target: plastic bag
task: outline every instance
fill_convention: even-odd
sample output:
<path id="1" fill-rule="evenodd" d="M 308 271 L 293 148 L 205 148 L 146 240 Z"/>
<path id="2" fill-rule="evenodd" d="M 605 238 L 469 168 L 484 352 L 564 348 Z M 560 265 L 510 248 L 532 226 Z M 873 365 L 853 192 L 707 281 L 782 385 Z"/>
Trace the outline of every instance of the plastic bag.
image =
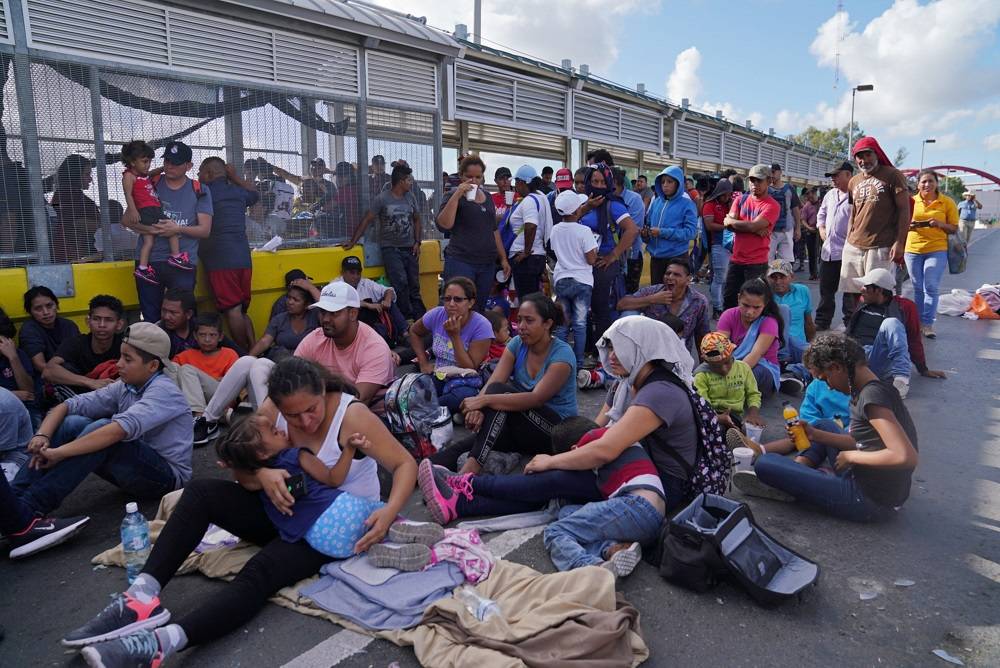
<path id="1" fill-rule="evenodd" d="M 1000 316 L 993 310 L 985 298 L 980 294 L 976 294 L 973 298 L 969 309 L 968 310 L 978 316 L 979 319 L 983 319 L 1000 320 Z"/>
<path id="2" fill-rule="evenodd" d="M 972 293 L 964 290 L 954 289 L 949 293 L 940 296 L 937 312 L 940 314 L 958 317 L 969 310 L 973 297 Z"/>
<path id="3" fill-rule="evenodd" d="M 964 272 L 966 268 L 968 253 L 966 244 L 962 236 L 957 234 L 948 234 L 948 243 L 947 254 L 950 274 L 959 274 Z"/>

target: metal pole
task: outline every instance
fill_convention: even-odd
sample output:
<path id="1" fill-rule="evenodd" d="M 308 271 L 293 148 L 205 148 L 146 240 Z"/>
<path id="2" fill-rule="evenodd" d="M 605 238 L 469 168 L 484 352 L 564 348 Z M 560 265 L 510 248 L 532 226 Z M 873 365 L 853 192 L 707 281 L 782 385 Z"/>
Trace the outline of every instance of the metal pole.
<path id="1" fill-rule="evenodd" d="M 922 171 L 924 160 L 924 150 L 927 142 L 926 141 L 922 141 L 921 147 L 921 151 L 920 168 Z"/>
<path id="2" fill-rule="evenodd" d="M 482 0 L 474 0 L 474 30 L 473 39 L 474 43 L 478 45 L 481 44 L 482 16 Z"/>
<path id="3" fill-rule="evenodd" d="M 853 136 L 854 111 L 855 97 L 857 91 L 856 87 L 852 89 L 852 95 L 851 114 L 849 128 L 849 133 L 847 145 L 847 153 L 846 157 L 848 161 L 850 160 L 851 144 L 852 144 Z"/>
<path id="4" fill-rule="evenodd" d="M 226 146 L 226 160 L 236 168 L 241 175 L 244 161 L 242 112 L 237 111 L 224 115 L 224 130 Z M 240 94 L 239 88 L 232 86 L 223 86 L 223 99 L 227 102 L 235 102 L 239 100 Z"/>
<path id="5" fill-rule="evenodd" d="M 360 212 L 367 212 L 370 207 L 370 191 L 368 175 L 369 158 L 368 153 L 367 102 L 367 95 L 363 92 L 367 91 L 367 62 L 366 51 L 362 49 L 359 60 L 360 86 L 362 94 L 357 100 L 355 117 L 357 141 L 356 158 L 358 165 L 358 186 L 360 201 Z M 381 255 L 378 243 L 380 236 L 377 226 L 370 226 L 363 241 L 364 261 L 365 266 L 381 264 Z"/>
<path id="6" fill-rule="evenodd" d="M 103 261 L 108 262 L 113 261 L 114 257 L 113 239 L 112 239 L 108 206 L 108 193 L 107 164 L 105 153 L 102 107 L 102 100 L 100 92 L 100 72 L 98 67 L 92 65 L 88 67 L 93 129 L 93 134 L 95 142 L 95 167 L 100 205 L 100 218 L 103 246 Z"/>

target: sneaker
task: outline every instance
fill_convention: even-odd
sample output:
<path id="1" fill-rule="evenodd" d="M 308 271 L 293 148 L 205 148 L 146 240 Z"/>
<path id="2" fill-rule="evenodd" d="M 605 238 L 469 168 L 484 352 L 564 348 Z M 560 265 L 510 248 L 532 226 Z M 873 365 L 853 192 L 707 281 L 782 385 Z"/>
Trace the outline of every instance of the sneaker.
<path id="1" fill-rule="evenodd" d="M 384 543 L 379 543 L 371 547 L 368 551 L 367 556 L 372 565 L 378 568 L 391 568 L 402 571 L 412 572 L 421 570 L 430 563 L 432 554 L 431 548 L 426 545 L 413 543 L 402 545 L 392 545 Z"/>
<path id="2" fill-rule="evenodd" d="M 414 543 L 429 546 L 433 545 L 444 538 L 444 530 L 441 525 L 428 522 L 397 522 L 389 527 L 387 538 L 388 542 L 405 544 Z"/>
<path id="3" fill-rule="evenodd" d="M 641 559 L 642 554 L 640 545 L 637 541 L 625 546 L 624 545 L 612 547 L 610 557 L 600 566 L 614 573 L 616 577 L 626 577 L 632 573 Z"/>
<path id="4" fill-rule="evenodd" d="M 443 467 L 435 467 L 429 460 L 423 459 L 418 468 L 418 483 L 426 504 L 432 516 L 438 524 L 444 525 L 457 517 L 456 507 L 459 493 L 465 496 L 467 500 L 471 501 L 473 497 L 471 484 L 469 480 L 473 474 L 455 475 Z"/>
<path id="5" fill-rule="evenodd" d="M 151 266 L 148 266 L 144 269 L 137 267 L 133 272 L 135 277 L 153 285 L 160 285 L 160 281 L 159 281 L 155 271 Z"/>
<path id="6" fill-rule="evenodd" d="M 908 395 L 909 387 L 909 377 L 897 376 L 893 378 L 892 383 L 893 387 L 897 390 L 901 398 L 905 400 Z"/>
<path id="7" fill-rule="evenodd" d="M 110 604 L 88 623 L 66 635 L 61 642 L 66 647 L 81 647 L 135 634 L 140 631 L 150 630 L 166 624 L 170 618 L 170 612 L 162 607 L 158 596 L 145 604 L 127 593 L 121 593 L 114 596 Z"/>
<path id="8" fill-rule="evenodd" d="M 733 476 L 733 484 L 742 492 L 746 495 L 780 501 L 789 502 L 794 501 L 794 497 L 782 491 L 768 485 L 759 480 L 755 472 L 751 471 L 736 471 Z"/>
<path id="9" fill-rule="evenodd" d="M 213 421 L 209 421 L 203 416 L 198 416 L 194 421 L 193 434 L 194 432 L 193 443 L 194 446 L 203 446 L 216 439 L 219 433 L 219 427 L 217 422 Z"/>
<path id="10" fill-rule="evenodd" d="M 929 339 L 936 339 L 936 334 L 933 329 L 933 325 L 921 325 L 921 331 L 924 336 Z"/>
<path id="11" fill-rule="evenodd" d="M 727 445 L 731 451 L 741 447 L 749 448 L 755 452 L 755 458 L 763 453 L 763 449 L 761 445 L 739 430 L 735 428 L 729 428 L 725 435 Z"/>
<path id="12" fill-rule="evenodd" d="M 90 668 L 111 668 L 115 667 L 144 668 L 158 668 L 162 663 L 164 658 L 155 633 L 151 631 L 142 631 L 129 635 L 83 648 L 80 654 Z"/>
<path id="13" fill-rule="evenodd" d="M 781 392 L 789 395 L 796 396 L 804 389 L 804 383 L 796 376 L 792 373 L 786 372 L 781 374 L 779 388 Z"/>
<path id="14" fill-rule="evenodd" d="M 21 559 L 59 544 L 71 538 L 81 531 L 89 521 L 90 517 L 82 516 L 62 519 L 58 518 L 38 517 L 34 518 L 27 528 L 20 532 L 8 535 L 7 539 L 11 548 L 9 555 L 10 559 Z"/>
<path id="15" fill-rule="evenodd" d="M 193 271 L 196 267 L 190 260 L 190 258 L 187 252 L 182 252 L 175 256 L 169 256 L 167 260 L 167 264 L 178 269 L 189 271 Z"/>

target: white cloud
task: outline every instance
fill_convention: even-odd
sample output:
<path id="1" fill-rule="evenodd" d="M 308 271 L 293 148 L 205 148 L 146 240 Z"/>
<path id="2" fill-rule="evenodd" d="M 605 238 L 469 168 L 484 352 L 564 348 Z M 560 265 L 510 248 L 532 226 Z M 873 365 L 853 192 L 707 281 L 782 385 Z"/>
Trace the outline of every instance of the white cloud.
<path id="1" fill-rule="evenodd" d="M 569 7 L 555 5 L 549 0 L 520 0 L 513 2 L 498 0 L 484 0 L 482 10 L 482 33 L 484 45 L 508 51 L 515 51 L 555 64 L 568 57 L 576 67 L 583 63 L 588 64 L 592 73 L 606 76 L 619 55 L 619 45 L 624 41 L 622 30 L 626 17 L 646 13 L 654 14 L 660 11 L 660 0 L 617 0 L 611 3 L 600 0 L 577 0 Z M 372 0 L 376 4 L 416 16 L 426 16 L 429 25 L 452 32 L 456 23 L 466 23 L 470 36 L 473 31 L 473 0 L 445 2 L 438 0 Z"/>
<path id="2" fill-rule="evenodd" d="M 991 151 L 1000 151 L 1000 133 L 996 133 L 985 137 L 985 146 L 986 150 Z"/>
<path id="3" fill-rule="evenodd" d="M 700 97 L 702 87 L 698 71 L 702 61 L 702 57 L 697 47 L 691 46 L 678 54 L 675 61 L 674 67 L 667 79 L 666 86 L 667 98 L 676 103 L 680 103 L 682 99 L 687 98 L 693 101 Z"/>

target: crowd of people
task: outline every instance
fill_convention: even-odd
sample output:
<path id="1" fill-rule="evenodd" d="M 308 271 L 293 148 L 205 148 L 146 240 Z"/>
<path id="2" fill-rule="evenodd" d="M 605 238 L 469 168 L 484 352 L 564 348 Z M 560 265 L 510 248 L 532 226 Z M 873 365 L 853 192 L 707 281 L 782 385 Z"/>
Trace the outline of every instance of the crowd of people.
<path id="1" fill-rule="evenodd" d="M 243 176 L 219 158 L 206 158 L 192 180 L 191 149 L 179 141 L 166 145 L 162 168 L 151 169 L 152 149 L 134 141 L 122 153 L 127 204 L 120 221 L 138 235 L 135 276 L 142 320 L 129 325 L 121 300 L 105 294 L 90 299 L 85 332 L 59 314 L 59 298 L 44 285 L 26 291 L 21 332 L 0 312 L 0 492 L 0 530 L 19 559 L 76 536 L 90 518 L 59 516 L 60 503 L 93 472 L 135 498 L 153 499 L 184 489 L 137 580 L 90 622 L 64 637 L 94 665 L 155 665 L 185 647 L 208 642 L 242 625 L 279 589 L 318 572 L 328 560 L 365 552 L 402 531 L 394 522 L 416 486 L 435 521 L 536 510 L 554 498 L 571 503 L 543 535 L 557 570 L 599 565 L 620 577 L 630 574 L 668 516 L 688 502 L 705 434 L 719 429 L 731 447 L 749 447 L 757 454 L 754 467 L 734 474 L 734 484 L 747 495 L 798 501 L 836 516 L 865 522 L 890 517 L 906 500 L 918 456 L 917 431 L 905 405 L 912 367 L 926 377 L 945 377 L 928 366 L 922 338 L 932 338 L 947 235 L 960 233 L 958 207 L 940 191 L 933 171 L 921 172 L 915 195 L 872 137 L 852 147 L 852 161 L 832 167 L 830 189 L 797 188 L 783 180 L 780 165 L 755 165 L 747 173 L 688 176 L 677 165 L 631 181 L 606 150 L 593 151 L 579 170 L 496 169 L 494 192 L 484 184 L 487 167 L 479 156 L 465 155 L 433 224 L 448 235 L 438 306 L 426 309 L 419 285 L 421 225 L 427 210 L 404 160 L 370 172 L 374 197 L 345 245 L 349 250 L 376 224 L 388 284 L 365 278 L 360 258 L 344 257 L 338 278 L 321 287 L 301 270 L 290 270 L 262 337 L 245 314 L 250 301 L 249 239 L 260 199 L 286 195 L 244 175 L 255 170 L 313 189 L 314 211 L 325 210 L 347 187 L 324 181 L 325 164 L 318 158 L 304 179 L 253 161 Z M 211 523 L 263 547 L 233 579 L 183 616 L 169 616 L 159 595 Z M 439 404 L 468 432 L 418 463 L 386 420 L 388 388 L 407 370 L 431 375 Z M 764 427 L 761 407 L 778 392 L 802 398 L 800 414 L 810 446 L 800 450 L 791 437 L 763 443 L 747 427 Z M 192 464 L 192 449 L 212 442 L 238 484 L 200 476 Z M 606 386 L 606 401 L 592 420 L 579 415 L 577 387 Z M 199 312 L 192 289 L 200 259 L 215 297 L 215 312 Z M 916 301 L 899 296 L 896 273 L 906 263 Z M 796 273 L 819 282 L 819 305 Z M 296 495 L 287 481 L 299 474 L 310 480 Z M 649 256 L 648 286 L 641 287 L 644 257 Z M 838 291 L 843 325 L 834 325 Z M 405 550 L 387 561 L 403 568 Z"/>

